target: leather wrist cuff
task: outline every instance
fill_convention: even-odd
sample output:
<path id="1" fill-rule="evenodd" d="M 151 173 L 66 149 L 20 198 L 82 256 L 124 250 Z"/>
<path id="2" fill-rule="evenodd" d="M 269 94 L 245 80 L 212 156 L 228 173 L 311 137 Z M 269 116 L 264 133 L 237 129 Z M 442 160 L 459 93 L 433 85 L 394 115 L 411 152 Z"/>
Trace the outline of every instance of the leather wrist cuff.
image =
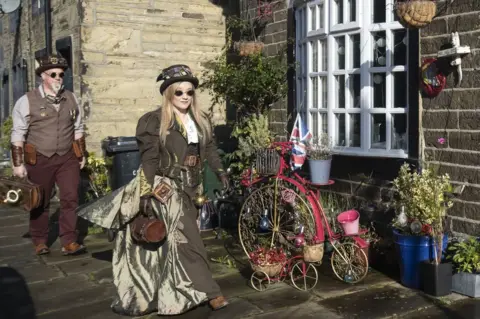
<path id="1" fill-rule="evenodd" d="M 23 158 L 23 147 L 17 146 L 12 144 L 11 146 L 11 150 L 13 165 L 15 167 L 21 166 L 24 163 Z"/>
<path id="2" fill-rule="evenodd" d="M 80 139 L 76 140 L 76 141 L 83 156 L 85 156 L 87 155 L 86 144 L 85 136 L 82 136 Z"/>

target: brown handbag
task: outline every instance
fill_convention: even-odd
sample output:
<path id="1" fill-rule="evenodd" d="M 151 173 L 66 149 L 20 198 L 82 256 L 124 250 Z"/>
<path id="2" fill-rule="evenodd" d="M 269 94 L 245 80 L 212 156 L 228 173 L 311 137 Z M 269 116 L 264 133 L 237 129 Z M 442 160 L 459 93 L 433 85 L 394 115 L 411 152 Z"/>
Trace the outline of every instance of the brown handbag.
<path id="1" fill-rule="evenodd" d="M 0 199 L 3 203 L 10 204 L 21 203 L 24 209 L 29 212 L 34 209 L 39 207 L 42 201 L 43 195 L 43 190 L 38 184 L 34 184 L 26 178 L 12 177 L 0 176 Z"/>
<path id="2" fill-rule="evenodd" d="M 135 217 L 131 224 L 131 230 L 132 236 L 137 242 L 146 243 L 158 243 L 163 241 L 166 235 L 166 228 L 164 222 L 160 219 L 148 217 L 143 215 L 139 215 Z"/>

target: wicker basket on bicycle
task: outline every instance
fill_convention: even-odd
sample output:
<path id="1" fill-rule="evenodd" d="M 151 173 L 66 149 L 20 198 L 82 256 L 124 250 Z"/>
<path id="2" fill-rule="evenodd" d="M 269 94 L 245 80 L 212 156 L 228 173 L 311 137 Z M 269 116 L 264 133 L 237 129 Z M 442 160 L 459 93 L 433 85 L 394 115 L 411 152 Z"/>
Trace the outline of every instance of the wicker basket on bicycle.
<path id="1" fill-rule="evenodd" d="M 263 272 L 269 276 L 270 277 L 274 277 L 280 274 L 281 271 L 283 266 L 283 263 L 265 264 L 261 265 L 253 264 L 252 262 L 251 266 L 253 271 L 255 272 L 259 271 Z"/>
<path id="2" fill-rule="evenodd" d="M 317 244 L 306 244 L 303 248 L 303 253 L 304 261 L 314 263 L 318 263 L 322 261 L 324 253 L 324 243 L 321 243 Z"/>
<path id="3" fill-rule="evenodd" d="M 265 176 L 278 174 L 277 173 L 280 167 L 280 156 L 277 150 L 273 149 L 261 149 L 257 151 L 256 155 L 255 168 L 257 174 Z"/>

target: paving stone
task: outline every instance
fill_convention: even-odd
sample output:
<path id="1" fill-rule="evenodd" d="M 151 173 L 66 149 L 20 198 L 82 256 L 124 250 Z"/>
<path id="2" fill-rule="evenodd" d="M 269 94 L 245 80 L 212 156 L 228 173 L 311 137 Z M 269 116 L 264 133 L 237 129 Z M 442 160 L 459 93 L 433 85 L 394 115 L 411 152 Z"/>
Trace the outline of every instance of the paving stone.
<path id="1" fill-rule="evenodd" d="M 295 307 L 285 308 L 271 312 L 254 316 L 248 318 L 265 319 L 284 319 L 297 318 L 299 319 L 306 318 L 337 319 L 343 318 L 343 317 L 321 306 L 317 303 L 313 302 L 307 302 Z"/>
<path id="2" fill-rule="evenodd" d="M 450 305 L 441 305 L 437 304 L 427 309 L 422 310 L 413 312 L 401 317 L 401 318 L 416 319 L 467 319 L 480 318 L 480 299 L 469 298 L 469 299 L 460 301 L 454 304 Z"/>
<path id="3" fill-rule="evenodd" d="M 55 264 L 56 266 L 69 276 L 75 274 L 83 273 L 84 274 L 88 274 L 106 268 L 111 269 L 112 266 L 110 262 L 96 259 L 92 258 L 87 258 L 80 260 L 74 260 L 62 263 Z"/>
<path id="4" fill-rule="evenodd" d="M 247 278 L 238 273 L 231 275 L 216 279 L 216 280 L 220 287 L 224 296 L 229 297 L 236 297 L 256 292 L 250 285 L 249 280 L 250 282 L 250 277 Z M 280 282 L 269 285 L 268 289 L 275 289 L 283 287 L 286 287 L 286 284 Z"/>
<path id="5" fill-rule="evenodd" d="M 431 306 L 431 301 L 424 297 L 407 289 L 403 289 L 391 287 L 386 287 L 382 288 L 374 288 L 351 294 L 340 296 L 319 301 L 319 304 L 347 318 L 367 318 L 369 319 L 384 318 L 392 316 L 397 316 L 403 313 L 425 308 Z"/>
<path id="6" fill-rule="evenodd" d="M 99 243 L 95 245 L 87 245 L 87 249 L 86 253 L 81 254 L 73 256 L 64 256 L 61 252 L 61 247 L 59 242 L 57 241 L 50 247 L 51 251 L 50 255 L 46 255 L 40 256 L 46 264 L 59 264 L 76 260 L 81 260 L 93 257 L 100 260 L 111 261 L 111 257 L 112 253 L 111 245 L 104 243 Z"/>
<path id="7" fill-rule="evenodd" d="M 0 247 L 0 263 L 9 263 L 9 261 L 16 260 L 28 259 L 32 260 L 33 258 L 38 259 L 36 255 L 32 245 L 27 244 L 18 246 L 12 245 L 13 246 Z"/>
<path id="8" fill-rule="evenodd" d="M 27 233 L 28 233 L 29 228 L 27 224 L 22 225 L 14 225 L 7 227 L 1 229 L 0 232 L 2 236 L 11 237 L 16 237 L 21 238 Z"/>
<path id="9" fill-rule="evenodd" d="M 24 238 L 16 236 L 4 236 L 0 237 L 0 247 L 3 247 L 15 245 L 27 245 L 27 244 L 31 246 L 31 240 L 27 238 Z M 1 229 L 0 232 L 1 234 Z"/>
<path id="10" fill-rule="evenodd" d="M 75 319 L 112 319 L 129 318 L 115 313 L 110 309 L 110 305 L 112 301 L 112 298 L 89 304 L 72 307 L 58 311 L 49 312 L 42 315 L 38 316 L 39 319 L 58 319 L 62 318 Z"/>
<path id="11" fill-rule="evenodd" d="M 1 205 L 0 208 L 0 218 L 7 218 L 13 216 L 25 216 L 27 215 L 25 211 L 19 208 L 17 208 L 5 205 Z"/>
<path id="12" fill-rule="evenodd" d="M 107 283 L 112 283 L 113 281 L 113 274 L 112 269 L 113 268 L 109 267 L 100 270 L 91 272 L 89 275 L 90 279 L 99 282 L 100 284 Z"/>
<path id="13" fill-rule="evenodd" d="M 296 306 L 308 302 L 312 296 L 310 292 L 300 291 L 292 287 L 283 287 L 283 288 L 272 290 L 267 290 L 260 292 L 256 292 L 243 297 L 241 297 L 245 299 L 259 308 L 266 312 L 271 311 L 282 308 Z"/>
<path id="14" fill-rule="evenodd" d="M 38 264 L 21 268 L 18 268 L 18 271 L 24 276 L 26 280 L 29 284 L 42 281 L 65 277 L 64 275 L 58 268 L 40 263 Z"/>
<path id="15" fill-rule="evenodd" d="M 36 302 L 42 302 L 56 297 L 67 293 L 72 291 L 81 290 L 86 290 L 93 287 L 97 286 L 93 281 L 89 280 L 87 275 L 80 274 L 67 277 L 36 283 L 29 285 L 31 295 Z"/>
<path id="16" fill-rule="evenodd" d="M 223 319 L 227 318 L 230 319 L 243 318 L 254 315 L 261 314 L 262 310 L 246 300 L 241 298 L 236 298 L 229 300 L 230 304 L 225 308 L 215 311 L 210 315 L 209 319 Z"/>
<path id="17" fill-rule="evenodd" d="M 17 226 L 28 226 L 29 220 L 26 216 L 20 215 L 12 215 L 14 216 L 9 216 L 0 218 L 0 230 L 4 230 L 2 229 L 6 227 Z"/>
<path id="18" fill-rule="evenodd" d="M 364 290 L 374 286 L 384 286 L 394 282 L 393 280 L 377 271 L 370 271 L 362 282 L 355 284 L 349 284 L 339 280 L 331 270 L 322 272 L 320 268 L 317 286 L 311 291 L 320 298 L 329 298 L 350 293 L 352 293 Z"/>
<path id="19" fill-rule="evenodd" d="M 89 305 L 100 301 L 111 300 L 114 295 L 114 290 L 112 285 L 103 285 L 85 289 L 64 293 L 46 301 L 41 301 L 36 303 L 37 315 L 55 312 L 63 312 L 63 317 L 60 313 L 57 318 L 66 318 L 70 319 L 74 316 L 81 314 L 71 310 L 74 309 L 83 309 L 88 312 L 90 307 Z M 77 318 L 89 318 L 88 316 L 78 317 Z M 69 315 L 65 315 L 67 312 Z"/>

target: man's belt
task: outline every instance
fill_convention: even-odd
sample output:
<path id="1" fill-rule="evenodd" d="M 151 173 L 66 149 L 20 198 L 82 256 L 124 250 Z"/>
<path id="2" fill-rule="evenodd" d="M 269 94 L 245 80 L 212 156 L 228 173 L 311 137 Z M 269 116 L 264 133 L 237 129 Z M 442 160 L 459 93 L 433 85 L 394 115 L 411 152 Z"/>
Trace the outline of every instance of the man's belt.
<path id="1" fill-rule="evenodd" d="M 184 162 L 184 166 L 190 167 L 194 167 L 200 164 L 200 157 L 197 155 L 188 155 L 190 156 L 186 156 Z"/>

